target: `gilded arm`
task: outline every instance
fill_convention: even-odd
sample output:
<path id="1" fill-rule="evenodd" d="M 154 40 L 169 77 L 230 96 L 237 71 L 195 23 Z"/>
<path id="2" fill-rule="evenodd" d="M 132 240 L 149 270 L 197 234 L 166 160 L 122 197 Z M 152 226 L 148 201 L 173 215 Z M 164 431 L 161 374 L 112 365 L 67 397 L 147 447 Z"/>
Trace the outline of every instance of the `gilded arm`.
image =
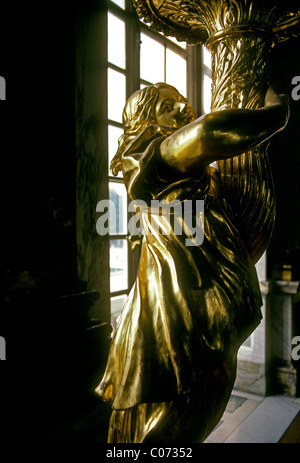
<path id="1" fill-rule="evenodd" d="M 249 150 L 265 141 L 286 126 L 289 116 L 288 99 L 286 95 L 277 96 L 273 91 L 268 91 L 265 102 L 266 106 L 258 109 L 228 109 L 207 114 L 173 133 L 162 142 L 160 149 L 163 160 L 176 169 L 184 173 L 200 169 L 217 160 L 233 157 Z"/>

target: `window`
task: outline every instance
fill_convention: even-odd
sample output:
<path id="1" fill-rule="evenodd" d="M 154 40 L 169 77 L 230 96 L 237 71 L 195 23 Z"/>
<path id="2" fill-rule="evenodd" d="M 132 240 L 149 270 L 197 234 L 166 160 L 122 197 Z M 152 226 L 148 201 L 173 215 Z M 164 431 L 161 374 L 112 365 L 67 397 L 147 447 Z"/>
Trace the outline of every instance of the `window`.
<path id="1" fill-rule="evenodd" d="M 202 45 L 202 79 L 203 77 L 202 86 L 202 113 L 209 113 L 211 106 L 211 87 L 212 83 L 211 70 L 211 53 Z"/>
<path id="2" fill-rule="evenodd" d="M 126 0 L 113 0 L 112 2 L 122 8 L 125 9 L 125 4 Z"/>
<path id="3" fill-rule="evenodd" d="M 147 85 L 159 82 L 166 82 L 176 87 L 183 96 L 187 97 L 187 68 L 190 54 L 185 43 L 181 44 L 174 40 L 170 40 L 161 36 L 152 34 L 148 31 L 140 33 L 140 72 L 141 86 Z"/>
<path id="4" fill-rule="evenodd" d="M 166 82 L 176 87 L 189 101 L 196 109 L 202 107 L 207 109 L 209 104 L 208 91 L 211 77 L 211 73 L 208 54 L 203 54 L 203 68 L 206 72 L 201 76 L 197 75 L 197 60 L 201 54 L 201 47 L 191 47 L 184 43 L 155 32 L 139 21 L 131 2 L 126 0 L 108 1 L 107 22 L 107 137 L 108 141 L 107 152 L 109 166 L 117 150 L 118 144 L 118 139 L 123 132 L 122 127 L 122 111 L 127 98 L 139 88 L 158 82 Z M 107 178 L 109 189 L 109 199 L 113 202 L 114 206 L 110 212 L 110 286 L 111 320 L 114 326 L 121 311 L 136 274 L 137 259 L 133 255 L 128 238 L 127 222 L 128 200 L 126 191 L 121 172 L 116 178 L 108 171 Z M 201 93 L 201 82 L 205 94 L 204 104 L 198 105 L 199 97 L 196 90 L 199 85 Z"/>

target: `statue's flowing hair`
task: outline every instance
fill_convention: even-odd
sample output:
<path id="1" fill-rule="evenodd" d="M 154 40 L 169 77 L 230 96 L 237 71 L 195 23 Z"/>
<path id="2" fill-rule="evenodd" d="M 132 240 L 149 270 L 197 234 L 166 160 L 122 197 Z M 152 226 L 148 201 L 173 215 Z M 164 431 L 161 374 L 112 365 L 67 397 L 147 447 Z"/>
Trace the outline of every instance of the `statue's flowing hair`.
<path id="1" fill-rule="evenodd" d="M 110 168 L 113 175 L 117 176 L 119 171 L 122 169 L 121 160 L 122 155 L 129 144 L 145 127 L 156 123 L 155 108 L 159 93 L 159 89 L 166 88 L 177 91 L 174 86 L 164 83 L 156 83 L 156 84 L 148 86 L 136 91 L 127 101 L 124 108 L 122 117 L 124 133 L 120 137 L 118 141 L 118 149 L 110 164 Z"/>

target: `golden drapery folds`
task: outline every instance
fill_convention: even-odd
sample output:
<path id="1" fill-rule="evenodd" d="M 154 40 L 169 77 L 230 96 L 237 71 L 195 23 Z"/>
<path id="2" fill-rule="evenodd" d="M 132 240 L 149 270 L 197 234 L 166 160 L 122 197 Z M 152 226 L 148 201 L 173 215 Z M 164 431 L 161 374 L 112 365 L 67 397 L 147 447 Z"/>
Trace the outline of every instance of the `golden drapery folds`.
<path id="1" fill-rule="evenodd" d="M 147 206 L 140 210 L 144 231 L 140 264 L 136 281 L 125 305 L 112 342 L 105 374 L 97 390 L 103 399 L 112 403 L 108 442 L 146 442 L 159 443 L 202 442 L 212 430 L 223 414 L 235 380 L 237 349 L 261 321 L 261 298 L 255 265 L 270 240 L 275 218 L 275 205 L 272 181 L 265 144 L 260 143 L 286 124 L 275 122 L 268 135 L 256 134 L 257 142 L 249 145 L 237 155 L 217 156 L 217 170 L 205 163 L 192 169 L 174 168 L 162 154 L 165 141 L 171 138 L 180 125 L 162 126 L 148 104 L 152 97 L 146 88 L 140 101 L 133 95 L 128 114 L 124 111 L 124 135 L 120 140 L 119 150 L 111 166 L 115 174 L 121 167 L 130 200 L 143 200 Z M 268 80 L 267 56 L 274 38 L 274 31 L 281 21 L 290 24 L 276 36 L 286 38 L 288 29 L 297 30 L 297 22 L 291 26 L 291 19 L 275 6 L 264 12 L 263 2 L 231 1 L 181 1 L 135 0 L 137 11 L 154 28 L 192 43 L 207 42 L 212 52 L 212 68 L 213 78 L 212 111 L 241 110 L 254 110 L 263 106 Z M 204 213 L 202 217 L 204 240 L 200 246 L 185 246 L 186 240 L 193 233 L 183 220 L 183 234 L 174 233 L 175 217 L 172 226 L 168 218 L 151 207 L 151 200 L 177 201 L 182 207 L 190 200 L 204 202 Z M 230 139 L 248 139 L 247 133 L 238 132 Z M 172 114 L 176 113 L 180 99 L 173 104 Z M 192 209 L 193 220 L 197 220 L 197 209 Z M 216 127 L 212 132 L 215 139 L 220 132 Z M 158 102 L 156 94 L 153 104 L 154 109 Z M 202 133 L 206 134 L 200 122 Z"/>
<path id="2" fill-rule="evenodd" d="M 210 382 L 207 377 L 209 372 L 227 371 L 222 363 L 227 362 L 230 371 L 230 360 L 235 366 L 235 355 L 238 347 L 258 324 L 261 318 L 260 306 L 261 302 L 259 287 L 254 267 L 232 218 L 232 212 L 223 201 L 214 169 L 210 167 L 204 169 L 201 175 L 176 175 L 161 166 L 158 148 L 164 138 L 148 127 L 135 141 L 132 156 L 127 149 L 122 160 L 124 178 L 130 199 L 143 200 L 150 205 L 151 200 L 177 200 L 184 206 L 185 200 L 205 200 L 204 221 L 205 238 L 202 246 L 185 246 L 185 240 L 190 236 L 186 228 L 181 235 L 176 235 L 167 218 L 152 209 L 141 211 L 144 230 L 141 258 L 137 279 L 125 305 L 112 343 L 105 375 L 99 389 L 100 395 L 112 404 L 114 410 L 129 410 L 121 413 L 126 424 L 134 411 L 136 421 L 140 424 L 142 410 L 149 416 L 149 410 L 143 403 L 153 408 L 150 414 L 152 425 L 142 426 L 138 434 L 138 440 L 153 424 L 153 416 L 170 413 L 171 401 L 179 397 L 191 397 L 198 396 L 201 387 L 211 389 L 215 381 Z M 223 391 L 218 396 L 222 403 L 225 395 L 227 404 L 229 387 L 224 379 L 218 386 Z M 130 442 L 128 432 L 136 434 L 137 430 L 123 430 L 121 439 Z M 118 427 L 114 419 L 112 432 L 116 435 Z M 234 370 L 229 373 L 231 387 Z M 188 432 L 190 426 L 184 425 L 184 432 Z M 120 413 L 112 413 L 120 421 Z M 207 399 L 207 390 L 201 394 Z M 215 424 L 216 413 L 212 418 Z M 169 425 L 169 433 L 173 425 Z"/>

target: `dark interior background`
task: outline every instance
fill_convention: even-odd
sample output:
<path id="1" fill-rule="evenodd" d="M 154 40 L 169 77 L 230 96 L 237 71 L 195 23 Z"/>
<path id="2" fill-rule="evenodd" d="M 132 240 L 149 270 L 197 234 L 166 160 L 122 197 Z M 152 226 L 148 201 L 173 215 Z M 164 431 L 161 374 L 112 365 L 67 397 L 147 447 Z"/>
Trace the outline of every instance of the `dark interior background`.
<path id="1" fill-rule="evenodd" d="M 91 392 L 101 375 L 107 354 L 110 333 L 107 305 L 100 306 L 96 318 L 90 317 L 89 311 L 101 298 L 101 292 L 79 277 L 77 268 L 76 219 L 76 121 L 77 113 L 75 96 L 76 80 L 76 52 L 80 42 L 78 35 L 84 32 L 85 20 L 91 14 L 101 11 L 101 2 L 92 1 L 61 2 L 55 1 L 32 8 L 23 2 L 19 7 L 6 5 L 7 13 L 3 15 L 0 44 L 0 73 L 7 81 L 7 101 L 0 102 L 1 162 L 1 215 L 2 243 L 1 260 L 3 289 L 0 316 L 0 335 L 5 337 L 7 346 L 7 360 L 0 363 L 0 402 L 7 435 L 19 425 L 24 439 L 46 435 L 54 423 L 64 422 L 70 414 L 79 414 L 83 403 L 88 404 L 95 414 L 103 413 L 104 426 L 107 420 L 106 408 L 102 408 Z M 273 138 L 269 150 L 277 200 L 277 217 L 275 230 L 268 251 L 268 278 L 272 277 L 276 268 L 287 260 L 294 261 L 295 275 L 299 278 L 298 272 L 300 239 L 300 168 L 300 101 L 290 101 L 291 116 L 287 129 Z M 293 40 L 281 44 L 272 51 L 272 76 L 278 91 L 291 94 L 291 78 L 300 74 L 300 40 Z M 104 258 L 102 271 L 104 281 L 109 271 Z M 82 433 L 81 439 L 88 439 L 87 434 Z"/>

